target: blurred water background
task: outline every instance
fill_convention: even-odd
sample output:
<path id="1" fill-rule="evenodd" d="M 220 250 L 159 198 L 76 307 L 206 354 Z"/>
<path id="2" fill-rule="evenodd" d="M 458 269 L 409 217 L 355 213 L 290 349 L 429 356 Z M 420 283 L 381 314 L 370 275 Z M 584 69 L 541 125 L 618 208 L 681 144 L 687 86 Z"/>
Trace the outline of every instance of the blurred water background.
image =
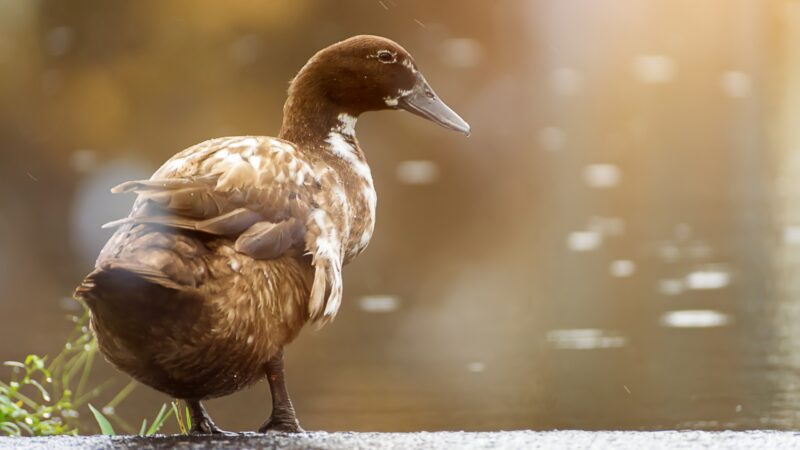
<path id="1" fill-rule="evenodd" d="M 380 34 L 397 40 L 411 52 L 437 92 L 474 127 L 469 140 L 409 115 L 395 112 L 372 113 L 359 120 L 358 135 L 372 167 L 379 198 L 377 229 L 369 250 L 345 270 L 345 302 L 336 322 L 319 331 L 307 330 L 287 351 L 288 384 L 304 428 L 332 430 L 484 430 L 522 428 L 647 429 L 798 428 L 800 421 L 800 0 L 603 0 L 466 0 L 118 1 L 0 1 L 0 359 L 18 359 L 31 352 L 56 354 L 72 324 L 63 318 L 77 306 L 68 298 L 111 233 L 99 225 L 125 215 L 134 198 L 110 195 L 109 188 L 124 180 L 146 177 L 174 152 L 211 137 L 247 134 L 277 135 L 287 82 L 316 49 L 358 33 Z M 268 387 L 262 383 L 247 391 L 207 403 L 218 424 L 229 429 L 255 429 L 269 413 Z M 152 415 L 166 397 L 143 386 L 116 411 L 130 420 Z M 104 362 L 103 377 L 116 373 Z"/>

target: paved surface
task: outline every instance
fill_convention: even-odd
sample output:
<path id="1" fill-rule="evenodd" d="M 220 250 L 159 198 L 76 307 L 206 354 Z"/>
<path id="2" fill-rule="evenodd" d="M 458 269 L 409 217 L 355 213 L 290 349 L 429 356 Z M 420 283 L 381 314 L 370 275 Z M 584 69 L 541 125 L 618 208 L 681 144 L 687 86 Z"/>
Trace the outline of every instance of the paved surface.
<path id="1" fill-rule="evenodd" d="M 169 448 L 210 450 L 220 448 L 297 450 L 316 449 L 358 450 L 365 449 L 417 449 L 424 450 L 447 449 L 628 449 L 634 450 L 673 449 L 800 449 L 800 432 L 756 431 L 734 432 L 676 431 L 641 432 L 611 431 L 596 432 L 580 431 L 514 431 L 498 432 L 342 433 L 313 432 L 294 435 L 281 434 L 259 435 L 251 434 L 232 437 L 197 437 L 175 436 L 140 437 L 116 437 L 94 436 L 35 438 L 0 438 L 0 448 L 27 449 L 80 449 L 137 448 L 154 449 Z"/>

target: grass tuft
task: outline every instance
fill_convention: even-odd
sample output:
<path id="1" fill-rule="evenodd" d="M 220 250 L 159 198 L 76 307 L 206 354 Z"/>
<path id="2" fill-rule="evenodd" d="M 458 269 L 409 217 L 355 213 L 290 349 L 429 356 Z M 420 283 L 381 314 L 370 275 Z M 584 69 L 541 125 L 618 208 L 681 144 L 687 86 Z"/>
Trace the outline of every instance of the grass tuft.
<path id="1" fill-rule="evenodd" d="M 79 419 L 82 411 L 91 412 L 102 434 L 116 435 L 112 422 L 127 433 L 133 433 L 137 431 L 117 414 L 117 408 L 135 389 L 138 383 L 132 380 L 124 386 L 99 410 L 89 403 L 117 384 L 117 380 L 112 378 L 93 386 L 90 381 L 97 352 L 97 343 L 89 328 L 89 314 L 85 307 L 82 315 L 70 317 L 75 324 L 61 352 L 49 362 L 47 356 L 29 355 L 22 361 L 6 361 L 2 365 L 10 371 L 10 377 L 0 379 L 0 435 L 24 436 L 73 435 L 97 431 L 83 428 Z M 187 409 L 185 416 L 178 414 L 179 409 L 176 402 L 172 402 L 170 408 L 165 402 L 148 428 L 148 422 L 145 418 L 137 432 L 141 435 L 152 435 L 160 431 L 170 417 L 174 415 L 181 434 L 187 434 L 191 426 Z"/>

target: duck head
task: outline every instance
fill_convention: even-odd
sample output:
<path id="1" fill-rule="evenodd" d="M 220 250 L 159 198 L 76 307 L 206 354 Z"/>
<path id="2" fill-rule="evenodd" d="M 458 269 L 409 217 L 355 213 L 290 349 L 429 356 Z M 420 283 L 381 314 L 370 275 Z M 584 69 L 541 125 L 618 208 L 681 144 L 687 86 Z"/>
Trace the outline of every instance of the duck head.
<path id="1" fill-rule="evenodd" d="M 383 37 L 364 35 L 353 37 L 330 46 L 320 51 L 311 58 L 291 83 L 287 103 L 284 109 L 284 127 L 288 126 L 286 117 L 302 108 L 308 114 L 310 110 L 318 113 L 328 110 L 356 117 L 364 112 L 391 109 L 402 109 L 427 119 L 449 129 L 469 134 L 470 126 L 438 97 L 419 70 L 411 55 L 397 43 Z"/>

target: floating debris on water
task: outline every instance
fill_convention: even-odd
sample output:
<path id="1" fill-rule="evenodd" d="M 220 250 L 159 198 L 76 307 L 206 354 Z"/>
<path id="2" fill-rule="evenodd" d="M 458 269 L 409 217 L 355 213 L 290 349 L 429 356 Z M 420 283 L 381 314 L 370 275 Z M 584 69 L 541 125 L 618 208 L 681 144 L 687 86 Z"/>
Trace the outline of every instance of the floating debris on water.
<path id="1" fill-rule="evenodd" d="M 660 324 L 665 327 L 686 328 L 702 328 L 717 327 L 727 325 L 731 321 L 729 316 L 718 311 L 712 310 L 678 310 L 668 312 L 663 315 L 660 320 Z"/>
<path id="2" fill-rule="evenodd" d="M 626 338 L 614 332 L 607 331 L 600 329 L 560 329 L 548 331 L 547 336 L 547 341 L 551 343 L 555 347 L 559 349 L 573 349 L 577 350 L 615 348 L 623 347 L 627 342 Z"/>

